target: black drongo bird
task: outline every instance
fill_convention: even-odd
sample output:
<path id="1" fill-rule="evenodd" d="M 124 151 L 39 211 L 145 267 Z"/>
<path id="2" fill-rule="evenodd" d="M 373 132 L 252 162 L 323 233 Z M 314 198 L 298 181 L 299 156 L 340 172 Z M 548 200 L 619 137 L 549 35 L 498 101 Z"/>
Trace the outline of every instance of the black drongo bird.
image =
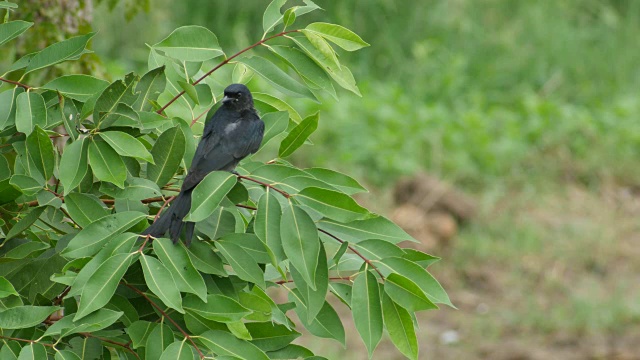
<path id="1" fill-rule="evenodd" d="M 242 84 L 232 84 L 225 89 L 222 105 L 205 125 L 202 137 L 199 143 L 190 168 L 184 180 L 179 194 L 168 209 L 149 227 L 142 234 L 162 238 L 168 229 L 173 242 L 177 243 L 184 226 L 185 229 L 185 241 L 188 246 L 193 235 L 195 223 L 182 221 L 191 208 L 191 197 L 193 189 L 203 180 L 206 175 L 215 170 L 234 171 L 239 161 L 258 150 L 262 141 L 265 125 L 255 110 L 252 96 L 248 88 Z"/>

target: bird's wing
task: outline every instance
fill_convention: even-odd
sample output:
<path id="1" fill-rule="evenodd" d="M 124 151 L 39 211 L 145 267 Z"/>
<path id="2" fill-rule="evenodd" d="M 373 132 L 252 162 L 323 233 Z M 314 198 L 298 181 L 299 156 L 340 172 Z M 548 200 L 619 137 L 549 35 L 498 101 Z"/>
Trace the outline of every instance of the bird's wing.
<path id="1" fill-rule="evenodd" d="M 240 135 L 240 139 L 234 143 L 230 149 L 236 159 L 242 159 L 250 154 L 255 153 L 259 148 L 263 138 L 265 125 L 256 114 L 255 119 L 246 122 L 249 123 Z"/>

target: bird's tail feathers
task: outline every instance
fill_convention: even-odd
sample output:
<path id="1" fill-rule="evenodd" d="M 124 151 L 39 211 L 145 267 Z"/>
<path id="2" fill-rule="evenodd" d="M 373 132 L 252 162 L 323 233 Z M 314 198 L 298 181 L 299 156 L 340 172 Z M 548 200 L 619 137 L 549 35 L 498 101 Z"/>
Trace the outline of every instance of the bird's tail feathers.
<path id="1" fill-rule="evenodd" d="M 181 192 L 171 204 L 171 206 L 166 210 L 161 215 L 154 223 L 142 232 L 142 235 L 150 235 L 154 237 L 163 237 L 168 230 L 173 243 L 177 243 L 183 228 L 186 224 L 186 236 L 187 246 L 190 241 L 193 234 L 194 223 L 187 223 L 183 222 L 184 217 L 188 214 L 191 206 L 191 191 Z"/>

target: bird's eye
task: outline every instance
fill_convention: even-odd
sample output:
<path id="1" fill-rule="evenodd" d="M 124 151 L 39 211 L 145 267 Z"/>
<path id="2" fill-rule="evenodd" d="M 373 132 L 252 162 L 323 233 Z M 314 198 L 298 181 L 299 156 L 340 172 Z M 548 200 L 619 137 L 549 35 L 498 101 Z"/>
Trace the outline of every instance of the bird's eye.
<path id="1" fill-rule="evenodd" d="M 240 98 L 242 95 L 242 93 L 237 93 L 237 97 Z"/>

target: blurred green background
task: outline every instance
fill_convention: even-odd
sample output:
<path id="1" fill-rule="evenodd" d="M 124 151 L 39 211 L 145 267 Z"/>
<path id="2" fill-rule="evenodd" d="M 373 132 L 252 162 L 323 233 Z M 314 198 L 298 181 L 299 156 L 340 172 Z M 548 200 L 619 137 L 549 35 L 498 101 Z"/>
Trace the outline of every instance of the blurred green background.
<path id="1" fill-rule="evenodd" d="M 338 101 L 326 97 L 321 104 L 290 100 L 305 115 L 321 109 L 320 129 L 312 138 L 315 144 L 297 153 L 293 161 L 304 166 L 326 166 L 346 171 L 367 183 L 373 192 L 360 200 L 380 213 L 393 214 L 396 207 L 390 194 L 398 179 L 424 171 L 469 194 L 480 210 L 448 243 L 430 245 L 429 250 L 445 259 L 432 268 L 460 310 L 444 309 L 425 314 L 421 319 L 421 355 L 428 359 L 638 359 L 637 343 L 640 339 L 640 265 L 637 260 L 640 253 L 640 172 L 638 164 L 640 145 L 640 45 L 640 2 L 632 0 L 427 0 L 411 2 L 390 0 L 316 1 L 325 10 L 300 17 L 294 28 L 316 20 L 337 23 L 353 30 L 373 46 L 354 53 L 341 52 L 341 61 L 352 69 L 364 97 L 341 91 Z M 94 4 L 91 25 L 100 33 L 92 40 L 103 76 L 117 78 L 132 70 L 142 72 L 146 67 L 148 44 L 156 43 L 180 25 L 200 24 L 215 32 L 228 55 L 259 40 L 262 33 L 262 14 L 268 1 L 150 0 L 143 2 L 121 0 L 111 12 L 105 8 L 115 1 Z M 323 342 L 310 345 L 331 358 L 366 359 L 366 351 L 354 332 L 348 332 L 351 352 Z M 398 357 L 388 340 L 381 345 L 373 358 L 388 359 Z M 279 94 L 257 78 L 250 86 Z M 125 17 L 133 9 L 141 10 L 128 21 Z"/>

